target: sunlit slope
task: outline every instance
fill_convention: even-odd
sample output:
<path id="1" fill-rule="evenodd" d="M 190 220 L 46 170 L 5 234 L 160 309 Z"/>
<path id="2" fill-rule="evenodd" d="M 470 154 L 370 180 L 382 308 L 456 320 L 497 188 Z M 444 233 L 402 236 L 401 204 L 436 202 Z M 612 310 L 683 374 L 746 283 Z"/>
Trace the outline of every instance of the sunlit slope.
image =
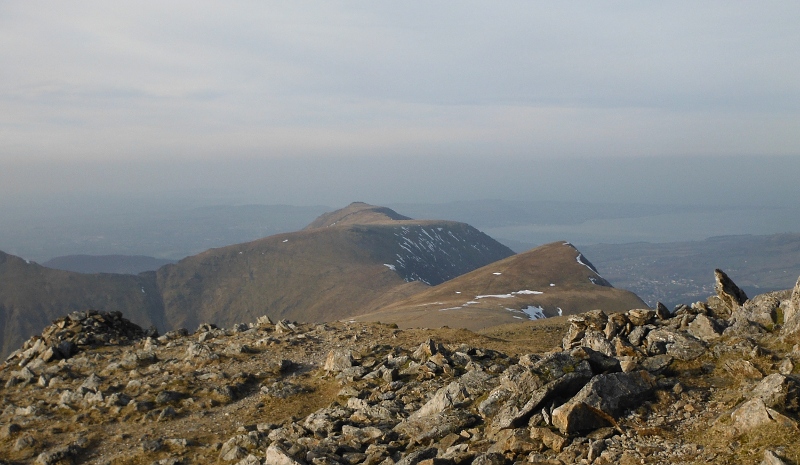
<path id="1" fill-rule="evenodd" d="M 646 308 L 646 304 L 632 292 L 614 288 L 596 273 L 592 265 L 570 243 L 558 242 L 541 246 L 524 253 L 509 257 L 430 288 L 401 301 L 359 318 L 363 320 L 397 323 L 400 327 L 436 327 L 445 326 L 477 329 L 536 318 L 578 313 L 600 308 L 608 312 L 621 311 L 633 308 Z"/>

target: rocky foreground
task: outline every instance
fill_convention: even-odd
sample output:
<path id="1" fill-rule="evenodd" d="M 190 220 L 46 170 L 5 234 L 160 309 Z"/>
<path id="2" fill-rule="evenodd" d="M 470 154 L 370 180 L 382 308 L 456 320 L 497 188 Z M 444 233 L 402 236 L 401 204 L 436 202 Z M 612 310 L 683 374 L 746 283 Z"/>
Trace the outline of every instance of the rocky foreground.
<path id="1" fill-rule="evenodd" d="M 308 465 L 440 465 L 565 464 L 798 463 L 800 459 L 800 375 L 800 280 L 795 289 L 749 298 L 718 270 L 716 297 L 670 311 L 662 306 L 607 315 L 599 310 L 568 318 L 561 346 L 543 354 L 503 351 L 503 341 L 460 330 L 400 330 L 389 325 L 345 322 L 315 325 L 261 320 L 224 330 L 205 323 L 193 333 L 175 331 L 160 336 L 135 326 L 117 314 L 79 311 L 57 321 L 10 356 L 0 368 L 0 463 L 194 464 L 201 463 Z M 528 326 L 519 326 L 533 337 L 541 337 Z"/>

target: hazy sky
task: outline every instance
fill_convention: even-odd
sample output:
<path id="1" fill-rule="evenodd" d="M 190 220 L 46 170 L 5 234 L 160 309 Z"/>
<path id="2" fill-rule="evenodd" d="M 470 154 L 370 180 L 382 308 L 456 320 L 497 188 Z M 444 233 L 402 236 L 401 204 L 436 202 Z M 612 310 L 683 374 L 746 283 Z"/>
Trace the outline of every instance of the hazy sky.
<path id="1" fill-rule="evenodd" d="M 207 188 L 252 193 L 252 200 L 328 204 L 349 200 L 421 201 L 423 197 L 523 197 L 573 183 L 590 186 L 580 195 L 622 184 L 635 175 L 634 189 L 647 190 L 648 183 L 661 183 L 654 201 L 670 201 L 670 189 L 685 177 L 706 179 L 718 172 L 710 160 L 729 157 L 745 171 L 724 172 L 711 183 L 739 193 L 747 175 L 760 178 L 759 196 L 774 188 L 783 195 L 793 195 L 791 170 L 800 167 L 800 7 L 797 1 L 431 2 L 326 2 L 92 1 L 0 2 L 0 194 L 9 202 L 36 192 L 161 190 Z M 754 169 L 746 157 L 765 157 L 765 170 Z M 555 193 L 568 197 L 574 186 Z M 589 185 L 600 177 L 608 184 Z"/>

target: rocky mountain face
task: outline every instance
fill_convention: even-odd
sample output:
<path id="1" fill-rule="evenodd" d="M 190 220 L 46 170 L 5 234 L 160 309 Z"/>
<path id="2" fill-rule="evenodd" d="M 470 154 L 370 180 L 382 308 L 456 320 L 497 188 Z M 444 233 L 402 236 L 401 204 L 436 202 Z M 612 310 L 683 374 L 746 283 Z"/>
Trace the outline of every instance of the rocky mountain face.
<path id="1" fill-rule="evenodd" d="M 748 298 L 723 272 L 717 272 L 717 296 L 669 311 L 662 306 L 609 314 L 598 310 L 565 318 L 556 342 L 546 351 L 534 352 L 465 330 L 403 330 L 391 325 L 371 323 L 300 324 L 284 320 L 274 323 L 267 317 L 223 329 L 204 323 L 193 333 L 181 329 L 161 335 L 148 333 L 115 314 L 77 312 L 57 321 L 40 335 L 29 340 L 0 367 L 2 406 L 0 417 L 0 461 L 7 463 L 117 463 L 176 464 L 207 463 L 309 465 L 500 465 L 524 462 L 549 465 L 570 464 L 796 463 L 800 458 L 800 375 L 800 279 L 794 289 Z M 526 330 L 528 339 L 545 339 L 533 326 L 516 325 Z"/>

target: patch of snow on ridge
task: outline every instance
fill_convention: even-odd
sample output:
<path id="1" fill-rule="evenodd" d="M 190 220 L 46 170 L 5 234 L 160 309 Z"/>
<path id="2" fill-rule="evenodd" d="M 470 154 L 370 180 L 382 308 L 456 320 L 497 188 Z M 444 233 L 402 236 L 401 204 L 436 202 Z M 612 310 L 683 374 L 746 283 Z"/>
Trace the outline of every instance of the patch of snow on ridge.
<path id="1" fill-rule="evenodd" d="M 491 274 L 496 275 L 500 275 L 503 273 L 499 272 L 494 272 Z"/>
<path id="2" fill-rule="evenodd" d="M 543 311 L 543 307 L 533 306 L 529 306 L 521 310 L 525 313 L 528 314 L 531 319 L 542 319 L 546 317 Z"/>
<path id="3" fill-rule="evenodd" d="M 390 264 L 382 264 L 391 270 L 394 271 L 396 271 L 396 267 L 394 265 Z"/>
<path id="4" fill-rule="evenodd" d="M 480 295 L 475 297 L 476 299 L 491 298 L 499 298 L 503 299 L 510 298 L 514 297 L 513 294 L 499 294 L 495 295 Z"/>
<path id="5" fill-rule="evenodd" d="M 557 307 L 558 313 L 559 316 L 563 316 L 563 310 L 559 307 Z"/>
<path id="6" fill-rule="evenodd" d="M 476 296 L 475 299 L 492 298 L 500 298 L 505 299 L 514 297 L 516 295 L 540 295 L 544 293 L 540 291 L 525 290 L 521 290 L 506 294 L 482 295 Z"/>
<path id="7" fill-rule="evenodd" d="M 582 257 L 583 258 L 581 253 L 579 253 L 576 258 L 576 261 L 580 264 L 588 268 L 593 272 L 595 272 L 595 270 L 587 264 L 582 261 Z"/>

